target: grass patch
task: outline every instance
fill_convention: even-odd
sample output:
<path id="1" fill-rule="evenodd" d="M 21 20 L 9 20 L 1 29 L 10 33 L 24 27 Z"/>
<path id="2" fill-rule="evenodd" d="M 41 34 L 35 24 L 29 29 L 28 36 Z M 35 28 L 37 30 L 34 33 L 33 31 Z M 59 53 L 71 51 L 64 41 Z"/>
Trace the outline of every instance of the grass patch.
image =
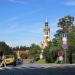
<path id="1" fill-rule="evenodd" d="M 47 62 L 46 63 L 45 59 L 41 59 L 37 61 L 36 64 L 46 64 Z"/>

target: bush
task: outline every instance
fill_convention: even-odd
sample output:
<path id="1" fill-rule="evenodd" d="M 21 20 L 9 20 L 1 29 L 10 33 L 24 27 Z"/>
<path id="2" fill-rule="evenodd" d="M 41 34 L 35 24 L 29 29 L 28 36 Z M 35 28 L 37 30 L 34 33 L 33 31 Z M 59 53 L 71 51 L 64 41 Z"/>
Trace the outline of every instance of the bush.
<path id="1" fill-rule="evenodd" d="M 28 58 L 28 54 L 22 54 L 20 55 L 22 59 L 27 59 Z"/>

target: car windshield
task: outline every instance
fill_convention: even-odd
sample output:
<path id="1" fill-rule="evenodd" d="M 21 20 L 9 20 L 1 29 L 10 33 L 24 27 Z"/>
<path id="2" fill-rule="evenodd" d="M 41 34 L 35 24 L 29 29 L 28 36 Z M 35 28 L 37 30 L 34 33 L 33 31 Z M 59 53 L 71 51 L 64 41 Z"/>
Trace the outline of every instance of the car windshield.
<path id="1" fill-rule="evenodd" d="M 15 56 L 13 55 L 6 55 L 5 58 L 13 58 Z"/>

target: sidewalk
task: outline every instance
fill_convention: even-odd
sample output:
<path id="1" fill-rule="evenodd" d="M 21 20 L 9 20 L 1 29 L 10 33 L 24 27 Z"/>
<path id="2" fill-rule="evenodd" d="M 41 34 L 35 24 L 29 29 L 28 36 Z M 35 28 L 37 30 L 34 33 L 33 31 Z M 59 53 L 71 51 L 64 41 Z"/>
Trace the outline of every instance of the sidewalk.
<path id="1" fill-rule="evenodd" d="M 38 64 L 32 63 L 34 64 L 23 64 L 19 67 L 38 67 L 38 68 L 42 67 L 47 68 L 52 67 L 56 68 L 54 67 L 75 67 L 75 64 L 53 64 L 55 63 L 47 64 Z"/>

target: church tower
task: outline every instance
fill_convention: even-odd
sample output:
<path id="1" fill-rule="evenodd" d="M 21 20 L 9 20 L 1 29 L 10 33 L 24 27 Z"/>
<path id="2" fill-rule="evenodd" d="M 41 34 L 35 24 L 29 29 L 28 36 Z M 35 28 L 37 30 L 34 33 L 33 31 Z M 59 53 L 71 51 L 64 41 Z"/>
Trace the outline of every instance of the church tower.
<path id="1" fill-rule="evenodd" d="M 50 40 L 50 27 L 49 29 L 47 18 L 46 19 L 44 31 L 44 38 L 45 42 L 49 42 Z"/>
<path id="2" fill-rule="evenodd" d="M 43 42 L 42 40 L 40 47 L 43 49 L 47 46 L 50 41 L 50 29 L 48 25 L 48 21 L 46 17 L 45 26 L 43 30 L 44 32 Z"/>

